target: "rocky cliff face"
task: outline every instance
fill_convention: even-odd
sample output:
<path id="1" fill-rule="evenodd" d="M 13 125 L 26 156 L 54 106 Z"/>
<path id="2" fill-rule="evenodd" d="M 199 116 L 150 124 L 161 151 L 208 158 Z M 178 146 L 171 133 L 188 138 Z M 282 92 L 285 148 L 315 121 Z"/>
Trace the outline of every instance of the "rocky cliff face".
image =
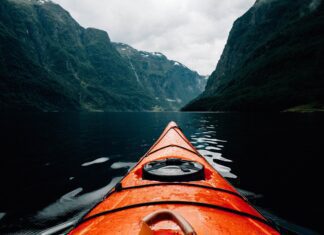
<path id="1" fill-rule="evenodd" d="M 33 110 L 50 111 L 81 110 L 100 111 L 107 110 L 111 111 L 122 110 L 150 110 L 155 104 L 155 100 L 147 95 L 144 89 L 135 82 L 135 78 L 132 71 L 113 46 L 106 32 L 95 29 L 84 29 L 60 6 L 49 1 L 35 0 L 2 0 L 0 7 L 0 66 L 1 70 L 0 77 L 0 103 L 1 110 Z"/>
<path id="2" fill-rule="evenodd" d="M 121 55 L 129 64 L 136 78 L 137 83 L 141 86 L 146 88 L 151 96 L 154 96 L 159 105 L 154 108 L 165 110 L 176 110 L 182 107 L 203 92 L 207 81 L 206 77 L 200 75 L 196 72 L 191 70 L 182 64 L 176 61 L 170 60 L 163 54 L 156 52 L 151 53 L 137 50 L 128 45 L 120 43 L 114 43 L 115 46 Z"/>
<path id="3" fill-rule="evenodd" d="M 225 48 L 215 70 L 210 77 L 205 91 L 200 97 L 189 104 L 184 110 L 220 110 L 253 111 L 270 110 L 279 111 L 298 106 L 304 106 L 322 109 L 324 103 L 323 90 L 324 76 L 323 71 L 324 26 L 323 4 L 321 0 L 257 0 L 253 7 L 235 22 L 231 31 Z"/>
<path id="4" fill-rule="evenodd" d="M 80 110 L 93 111 L 136 111 L 175 110 L 182 106 L 202 92 L 204 85 L 204 80 L 196 73 L 173 61 L 169 61 L 162 55 L 158 53 L 145 56 L 133 49 L 134 53 L 130 52 L 126 54 L 121 51 L 120 44 L 112 44 L 107 33 L 98 29 L 81 27 L 64 9 L 49 0 L 2 0 L 0 6 L 0 110 L 20 110 L 63 111 Z"/>

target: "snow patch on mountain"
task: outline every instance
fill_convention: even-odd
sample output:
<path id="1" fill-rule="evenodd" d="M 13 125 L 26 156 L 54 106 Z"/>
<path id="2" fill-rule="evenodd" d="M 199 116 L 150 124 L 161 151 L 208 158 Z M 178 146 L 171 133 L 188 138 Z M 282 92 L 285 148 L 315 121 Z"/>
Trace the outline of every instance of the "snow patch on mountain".
<path id="1" fill-rule="evenodd" d="M 141 53 L 141 56 L 145 57 L 149 57 L 149 54 L 146 52 L 141 51 L 140 55 Z"/>
<path id="2" fill-rule="evenodd" d="M 50 0 L 27 0 L 30 2 L 35 2 L 42 5 L 43 4 L 53 2 Z"/>
<path id="3" fill-rule="evenodd" d="M 167 98 L 166 97 L 166 101 L 171 102 L 176 102 L 178 101 L 173 99 Z"/>
<path id="4" fill-rule="evenodd" d="M 162 53 L 156 52 L 152 52 L 151 54 L 158 57 L 163 57 L 164 55 Z"/>

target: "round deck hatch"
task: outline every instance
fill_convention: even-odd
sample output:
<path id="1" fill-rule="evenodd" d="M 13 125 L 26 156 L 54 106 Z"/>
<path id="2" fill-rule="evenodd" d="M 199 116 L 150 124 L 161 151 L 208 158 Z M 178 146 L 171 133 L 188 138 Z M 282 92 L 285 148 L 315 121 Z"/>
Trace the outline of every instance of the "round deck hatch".
<path id="1" fill-rule="evenodd" d="M 161 160 L 153 161 L 148 163 L 143 166 L 143 179 L 170 182 L 196 181 L 205 179 L 204 170 L 204 166 L 198 162 L 185 160 L 178 158 L 168 158 Z"/>

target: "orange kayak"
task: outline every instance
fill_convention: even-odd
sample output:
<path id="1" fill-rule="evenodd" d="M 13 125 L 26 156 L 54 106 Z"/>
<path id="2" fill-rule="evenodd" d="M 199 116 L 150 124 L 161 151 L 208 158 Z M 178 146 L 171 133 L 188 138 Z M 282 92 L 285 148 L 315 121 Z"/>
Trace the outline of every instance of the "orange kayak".
<path id="1" fill-rule="evenodd" d="M 280 234 L 276 227 L 256 210 L 247 200 L 204 159 L 184 135 L 180 129 L 175 123 L 171 121 L 156 142 L 124 178 L 106 195 L 104 199 L 88 212 L 69 233 L 70 235 L 83 234 L 88 234 L 157 235 L 182 235 L 251 234 Z"/>

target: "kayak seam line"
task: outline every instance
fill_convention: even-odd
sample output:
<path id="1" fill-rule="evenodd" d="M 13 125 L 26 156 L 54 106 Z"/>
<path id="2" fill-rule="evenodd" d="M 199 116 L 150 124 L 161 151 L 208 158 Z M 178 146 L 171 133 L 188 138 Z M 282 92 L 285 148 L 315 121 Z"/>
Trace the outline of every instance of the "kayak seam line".
<path id="1" fill-rule="evenodd" d="M 163 186 L 176 186 L 178 185 L 183 186 L 196 187 L 200 188 L 209 189 L 215 191 L 226 193 L 240 198 L 245 201 L 248 201 L 243 196 L 237 193 L 224 189 L 210 186 L 204 185 L 195 184 L 187 183 L 176 182 L 174 183 L 170 182 L 168 183 L 160 183 L 148 184 L 133 186 L 125 187 L 121 187 L 120 189 L 112 191 L 112 192 L 107 195 L 107 197 L 108 197 L 114 193 L 126 190 L 142 188 L 148 187 Z"/>
<path id="2" fill-rule="evenodd" d="M 224 207 L 217 205 L 199 202 L 187 201 L 176 201 L 170 200 L 172 201 L 156 201 L 141 203 L 128 205 L 123 207 L 116 208 L 109 210 L 103 211 L 83 219 L 76 226 L 76 227 L 84 223 L 99 217 L 113 213 L 119 212 L 125 210 L 132 209 L 140 207 L 155 205 L 159 205 L 176 204 L 181 205 L 198 206 L 210 208 L 223 211 L 234 214 L 244 217 L 252 219 L 264 224 L 278 231 L 276 227 L 273 224 L 266 220 L 251 214 L 244 212 Z"/>
<path id="3" fill-rule="evenodd" d="M 150 152 L 159 142 L 160 144 L 160 142 L 167 134 L 171 129 L 180 128 L 176 126 L 174 126 L 170 128 L 166 131 L 165 132 L 165 133 L 160 136 L 157 140 L 151 147 L 145 155 L 145 156 L 150 154 Z"/>
<path id="4" fill-rule="evenodd" d="M 188 140 L 177 131 L 177 129 L 181 131 L 180 127 L 176 126 L 172 126 L 174 127 L 169 128 L 164 134 L 159 137 L 159 138 L 152 146 L 145 155 L 145 157 L 146 157 L 152 153 L 156 152 L 157 150 L 150 152 L 156 145 L 160 143 L 160 142 L 167 134 L 170 130 L 174 130 L 180 137 L 183 141 L 191 147 L 194 149 L 192 150 L 188 149 L 184 147 L 181 148 L 183 148 L 201 157 L 203 157 L 196 149 L 189 140 Z M 178 146 L 180 147 L 182 146 Z"/>
<path id="5" fill-rule="evenodd" d="M 196 152 L 186 148 L 179 145 L 176 145 L 172 144 L 170 145 L 164 146 L 160 148 L 146 154 L 146 157 L 159 151 L 169 147 L 177 147 L 190 152 L 193 154 L 198 155 L 196 156 L 202 157 L 202 155 L 200 155 L 200 154 Z"/>
<path id="6" fill-rule="evenodd" d="M 142 160 L 146 157 L 151 154 L 150 152 L 166 135 L 171 129 L 175 129 L 178 128 L 181 132 L 181 130 L 178 126 L 174 126 L 170 128 L 163 134 L 161 135 L 160 136 L 157 140 L 149 149 L 137 163 L 131 170 L 136 168 L 135 167 L 139 165 Z M 113 191 L 112 190 L 114 189 L 110 189 L 105 196 L 88 210 L 84 213 L 77 222 L 76 224 L 80 224 L 78 223 L 83 220 L 85 216 L 89 214 L 92 210 L 105 200 Z M 120 182 L 127 176 L 125 175 L 121 180 Z M 197 151 L 196 155 L 200 156 L 198 152 Z M 177 131 L 176 132 L 179 134 Z M 188 150 L 190 151 L 189 148 Z M 180 145 L 179 147 L 181 147 Z"/>
<path id="7" fill-rule="evenodd" d="M 194 145 L 186 138 L 186 135 L 185 137 L 180 127 L 176 128 L 181 131 L 180 133 L 175 129 L 174 129 L 181 138 L 190 146 L 194 149 L 197 153 L 198 154 L 202 156 L 198 151 Z"/>

